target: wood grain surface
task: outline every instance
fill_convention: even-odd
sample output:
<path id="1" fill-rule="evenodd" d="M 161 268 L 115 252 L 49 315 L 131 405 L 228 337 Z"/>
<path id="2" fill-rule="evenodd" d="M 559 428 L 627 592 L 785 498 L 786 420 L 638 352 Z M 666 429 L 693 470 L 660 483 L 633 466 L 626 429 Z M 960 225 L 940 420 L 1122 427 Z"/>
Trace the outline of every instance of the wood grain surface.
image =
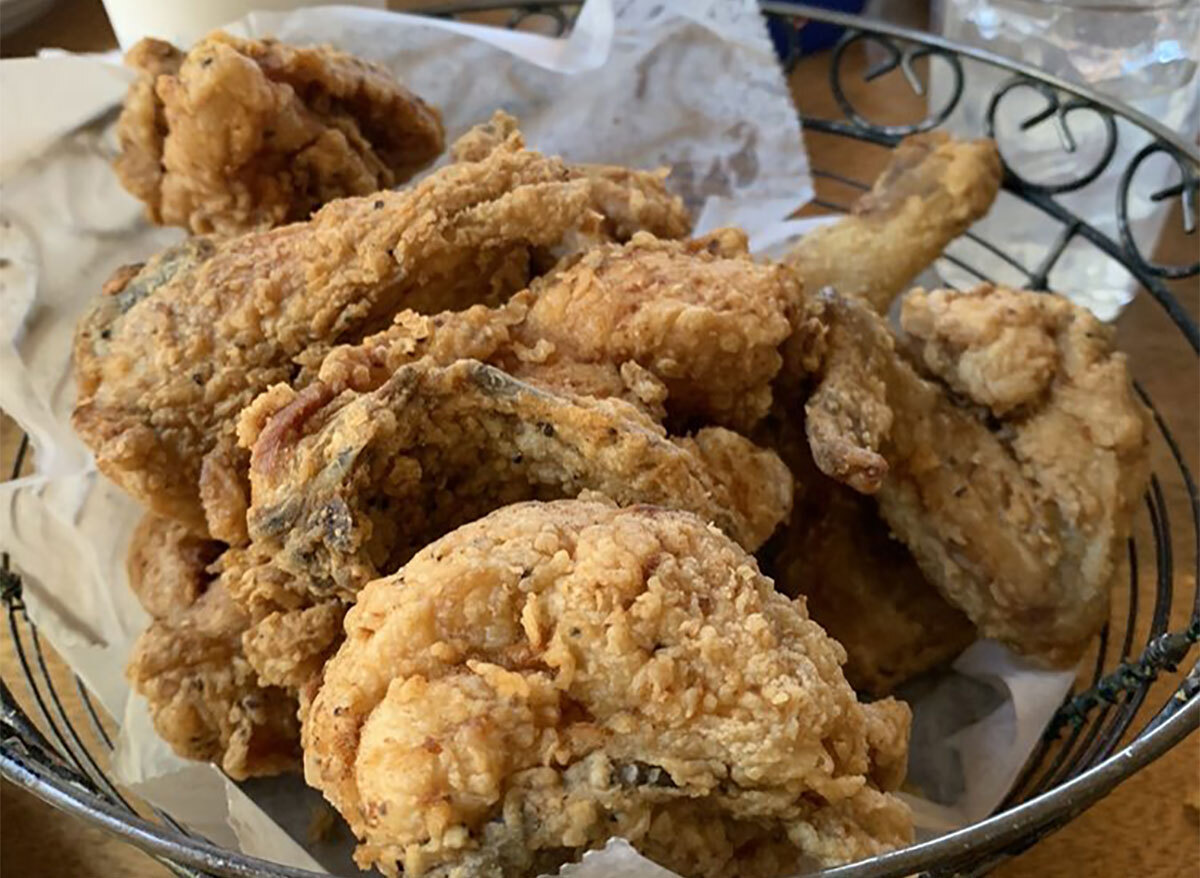
<path id="1" fill-rule="evenodd" d="M 1119 787 L 1115 792 L 1063 829 L 1001 867 L 996 874 L 1009 878 L 1065 878 L 1079 876 L 1169 878 L 1200 875 L 1200 735 L 1193 734 L 1181 745 Z M 138 851 L 4 783 L 0 785 L 0 876 L 99 878 L 164 878 L 168 870 Z M 1193 471 L 1200 470 L 1200 366 L 1151 297 L 1142 294 L 1125 312 L 1118 323 L 1120 346 L 1129 354 L 1133 370 L 1169 421 Z M 0 54 L 6 57 L 33 54 L 38 48 L 54 46 L 81 52 L 110 48 L 114 42 L 99 0 L 64 0 L 46 18 L 0 41 Z M 811 133 L 804 138 L 814 167 L 837 169 L 862 179 L 870 179 L 887 159 L 885 150 Z M 803 114 L 828 115 L 836 112 L 825 78 L 828 59 L 819 56 L 805 60 L 792 75 L 793 94 Z M 917 100 L 896 73 L 855 95 L 876 119 L 901 121 L 910 118 Z M 1177 217 L 1169 219 L 1159 255 L 1180 261 L 1197 253 L 1197 238 L 1182 235 Z M 6 475 L 20 436 L 9 418 L 0 414 L 0 460 Z M 20 674 L 8 636 L 0 636 L 0 671 L 11 686 Z M 1174 291 L 1194 315 L 1200 314 L 1200 284 L 1194 279 L 1174 284 Z M 1181 490 L 1171 490 L 1166 498 L 1170 516 L 1182 527 L 1192 516 Z M 1161 703 L 1179 679 L 1168 674 L 1151 692 L 1147 703 Z M 834 184 L 818 181 L 818 195 L 843 202 L 849 193 Z M 1170 626 L 1175 630 L 1186 626 L 1186 602 L 1177 600 Z M 1191 597 L 1196 585 L 1185 572 L 1178 573 L 1176 593 Z M 52 673 L 65 684 L 70 680 L 62 664 L 51 658 Z M 1151 599 L 1151 576 L 1142 575 L 1143 605 Z M 1129 594 L 1117 595 L 1118 614 Z M 87 726 L 83 716 L 72 715 L 76 726 Z M 26 693 L 18 689 L 16 694 L 29 710 Z M 1158 458 L 1155 468 L 1166 469 L 1170 462 Z M 77 704 L 67 708 L 78 715 Z"/>

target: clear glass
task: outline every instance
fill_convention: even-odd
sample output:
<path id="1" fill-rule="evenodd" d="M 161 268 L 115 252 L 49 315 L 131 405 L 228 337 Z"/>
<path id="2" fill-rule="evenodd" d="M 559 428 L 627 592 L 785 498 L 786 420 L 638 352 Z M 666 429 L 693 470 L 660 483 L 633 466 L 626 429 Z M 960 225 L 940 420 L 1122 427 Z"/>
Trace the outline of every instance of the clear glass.
<path id="1" fill-rule="evenodd" d="M 941 31 L 947 38 L 1025 62 L 1049 74 L 1078 82 L 1149 115 L 1192 141 L 1200 125 L 1200 2 L 1196 0 L 1053 2 L 1046 0 L 941 0 L 938 11 Z M 1022 88 L 1006 94 L 997 111 L 997 138 L 1007 161 L 1026 179 L 1039 183 L 1055 183 L 1078 177 L 1102 156 L 1109 136 L 1100 120 L 1088 110 L 1072 110 L 1060 121 L 1053 116 L 1024 130 L 1021 124 L 1048 107 L 1047 97 L 1035 90 Z M 1132 277 L 1121 266 L 1098 255 L 1093 247 L 1071 246 L 1050 276 L 1057 290 L 1089 307 L 1103 319 L 1113 319 L 1136 291 Z M 1099 178 L 1079 190 L 1056 197 L 1087 223 L 1117 240 L 1116 199 L 1121 174 L 1150 137 L 1130 126 L 1119 125 L 1114 158 Z M 1057 238 L 1057 223 L 1013 215 L 1001 201 L 980 226 L 981 234 L 1017 258 L 1027 268 L 1036 269 Z M 1170 200 L 1151 201 L 1149 196 L 1179 181 L 1179 172 L 1169 160 L 1152 160 L 1139 171 L 1129 206 L 1133 233 L 1148 258 L 1170 208 Z M 972 65 L 967 71 L 966 94 L 948 125 L 968 135 L 982 131 L 991 95 L 1010 75 L 983 65 Z M 933 70 L 931 105 L 945 98 L 951 84 Z M 947 280 L 955 280 L 952 267 L 942 266 Z"/>

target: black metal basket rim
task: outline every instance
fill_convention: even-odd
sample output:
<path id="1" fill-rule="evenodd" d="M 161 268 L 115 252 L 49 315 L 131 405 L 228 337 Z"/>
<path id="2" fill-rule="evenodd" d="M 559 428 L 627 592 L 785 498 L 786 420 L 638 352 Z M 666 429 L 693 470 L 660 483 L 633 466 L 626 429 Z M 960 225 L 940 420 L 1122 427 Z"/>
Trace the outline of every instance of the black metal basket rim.
<path id="1" fill-rule="evenodd" d="M 937 838 L 867 860 L 821 872 L 822 878 L 865 878 L 914 873 L 933 867 L 954 869 L 1010 847 L 1037 831 L 1061 825 L 1104 797 L 1129 776 L 1154 761 L 1200 727 L 1200 666 L 1197 662 L 1188 679 L 1132 742 L 1068 781 L 989 818 Z M 261 878 L 265 873 L 280 878 L 316 878 L 324 874 L 281 865 L 181 834 L 121 809 L 94 792 L 56 773 L 34 752 L 6 743 L 0 750 L 0 775 L 41 797 L 60 810 L 80 816 L 155 856 L 225 878 Z M 1145 115 L 1085 87 L 1046 74 L 1033 67 L 926 33 L 803 4 L 761 1 L 763 11 L 776 16 L 812 18 L 858 30 L 922 44 L 1001 68 L 1077 96 L 1136 124 L 1200 167 L 1200 149 Z M 522 3 L 500 0 L 464 0 L 421 10 L 421 14 L 432 15 L 506 9 L 518 6 L 548 10 L 580 5 L 581 0 L 548 0 Z M 1156 284 L 1138 276 L 1151 291 Z M 1187 328 L 1170 312 L 1187 337 Z M 1193 527 L 1200 525 L 1193 509 Z"/>
<path id="2" fill-rule="evenodd" d="M 964 856 L 974 857 L 1001 849 L 1035 830 L 1062 818 L 1061 801 L 1068 800 L 1077 814 L 1103 797 L 1139 769 L 1159 758 L 1200 725 L 1200 698 L 1191 698 L 1174 714 L 1144 736 L 1072 780 L 1017 807 L 941 837 L 869 859 L 818 873 L 823 878 L 869 878 L 920 871 L 934 864 L 947 865 Z M 321 873 L 272 863 L 201 840 L 182 837 L 144 819 L 131 816 L 97 796 L 52 774 L 39 764 L 7 750 L 0 757 L 0 768 L 4 777 L 44 799 L 57 808 L 88 819 L 148 852 L 228 878 L 258 878 L 266 864 L 278 875 L 290 878 L 328 878 Z"/>
<path id="3" fill-rule="evenodd" d="M 765 12 L 785 16 L 809 17 L 850 28 L 865 28 L 869 31 L 942 49 L 959 56 L 971 58 L 996 67 L 1004 68 L 1084 99 L 1132 121 L 1172 147 L 1195 163 L 1200 166 L 1200 145 L 1190 142 L 1155 119 L 1115 99 L 1106 96 L 1088 87 L 1042 71 L 1032 65 L 1010 59 L 992 52 L 952 41 L 938 35 L 799 3 L 763 1 L 759 5 Z"/>
<path id="4" fill-rule="evenodd" d="M 983 62 L 992 66 L 1007 69 L 1081 98 L 1131 120 L 1200 166 L 1200 145 L 1188 141 L 1150 116 L 1090 88 L 1042 71 L 1031 65 L 1010 59 L 990 51 L 964 45 L 934 34 L 801 3 L 762 0 L 759 5 L 763 12 L 781 16 L 811 18 L 853 29 L 865 28 L 872 32 L 900 39 L 918 42 Z M 456 3 L 446 3 L 421 9 L 419 14 L 437 17 L 457 14 L 511 9 L 514 5 L 512 0 L 463 0 Z M 539 8 L 558 8 L 566 6 L 581 6 L 584 0 L 541 0 L 529 5 Z"/>
<path id="5" fill-rule="evenodd" d="M 782 16 L 800 16 L 820 19 L 831 24 L 839 24 L 848 28 L 867 28 L 873 32 L 925 44 L 996 67 L 1001 67 L 1082 98 L 1134 122 L 1196 163 L 1200 165 L 1200 146 L 1189 142 L 1154 118 L 1095 90 L 1043 71 L 1023 61 L 1016 61 L 986 50 L 954 42 L 942 36 L 848 14 L 802 4 L 764 0 L 760 5 L 763 11 Z"/>

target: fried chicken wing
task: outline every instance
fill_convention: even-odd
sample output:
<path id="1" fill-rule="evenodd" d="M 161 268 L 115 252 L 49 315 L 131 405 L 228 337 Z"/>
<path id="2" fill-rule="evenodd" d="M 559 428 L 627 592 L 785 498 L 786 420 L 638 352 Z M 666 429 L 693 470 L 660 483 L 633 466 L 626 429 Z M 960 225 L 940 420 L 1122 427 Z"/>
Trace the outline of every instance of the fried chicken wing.
<path id="1" fill-rule="evenodd" d="M 767 565 L 778 589 L 789 597 L 804 596 L 810 616 L 846 649 L 845 676 L 856 691 L 878 697 L 891 693 L 899 684 L 952 660 L 977 637 L 974 628 L 964 614 L 949 604 L 923 575 L 906 546 L 891 536 L 873 500 L 823 475 L 814 464 L 801 420 L 784 411 L 770 418 L 756 439 L 776 451 L 792 472 L 796 487 L 794 505 L 789 521 L 773 539 Z"/>
<path id="2" fill-rule="evenodd" d="M 389 329 L 355 346 L 335 350 L 323 362 L 320 375 L 330 386 L 372 390 L 401 366 L 427 355 L 446 365 L 464 357 L 486 361 L 516 376 L 596 397 L 626 397 L 656 414 L 665 391 L 665 409 L 678 421 L 750 428 L 771 406 L 771 382 L 781 367 L 780 344 L 790 335 L 789 308 L 802 297 L 798 280 L 783 266 L 757 264 L 748 257 L 745 236 L 733 229 L 692 241 L 664 241 L 640 232 L 626 245 L 601 245 L 532 284 L 532 288 L 498 309 L 476 309 L 429 318 L 406 313 Z"/>
<path id="3" fill-rule="evenodd" d="M 304 716 L 305 777 L 342 813 L 361 842 L 355 859 L 388 875 L 531 876 L 552 870 L 613 837 L 625 837 L 648 856 L 685 875 L 778 875 L 794 873 L 802 855 L 832 865 L 898 847 L 911 839 L 911 816 L 891 793 L 903 777 L 909 720 L 908 708 L 892 700 L 860 705 L 841 673 L 842 649 L 793 602 L 779 595 L 740 546 L 692 514 L 646 506 L 621 509 L 603 502 L 561 501 L 507 506 L 432 543 L 392 576 L 369 584 L 346 619 L 347 639 L 330 663 Z"/>
<path id="4" fill-rule="evenodd" d="M 623 401 L 583 398 L 526 384 L 477 361 L 461 361 L 444 368 L 425 360 L 401 368 L 379 389 L 365 394 L 346 391 L 336 397 L 319 381 L 299 393 L 280 385 L 262 397 L 242 416 L 242 439 L 253 447 L 251 474 L 253 502 L 248 515 L 251 550 L 264 561 L 229 587 L 256 621 L 277 612 L 300 612 L 319 602 L 352 602 L 364 583 L 403 563 L 429 541 L 500 506 L 527 499 L 554 499 L 596 490 L 622 503 L 650 503 L 693 511 L 753 550 L 785 519 L 791 502 L 791 478 L 779 459 L 740 436 L 720 428 L 708 428 L 689 438 L 671 439 L 655 421 Z M 283 641 L 296 674 L 269 679 L 298 688 L 316 663 L 312 654 Z"/>
<path id="5" fill-rule="evenodd" d="M 896 146 L 890 163 L 869 192 L 856 201 L 849 215 L 804 237 L 784 260 L 797 270 L 809 290 L 816 291 L 830 285 L 843 295 L 861 298 L 881 313 L 886 312 L 893 299 L 958 236 L 988 211 L 999 190 L 1003 169 L 998 151 L 992 140 L 956 141 L 942 131 L 912 135 Z"/>
<path id="6" fill-rule="evenodd" d="M 123 185 L 146 204 L 149 218 L 156 223 L 183 226 L 195 233 L 233 234 L 302 220 L 326 202 L 346 196 L 365 195 L 403 183 L 434 160 L 445 145 L 440 113 L 394 81 L 386 70 L 328 47 L 301 48 L 269 40 L 250 40 L 215 31 L 184 54 L 160 40 L 144 39 L 131 49 L 125 61 L 141 74 L 130 90 L 117 127 L 121 150 L 114 167 Z"/>
<path id="7" fill-rule="evenodd" d="M 131 584 L 154 621 L 137 641 L 127 671 L 131 684 L 148 701 L 157 733 L 185 758 L 216 762 L 234 779 L 278 773 L 299 768 L 299 724 L 295 697 L 281 689 L 261 685 L 258 676 L 242 654 L 241 641 L 249 621 L 217 579 L 223 544 L 194 536 L 181 524 L 148 514 L 139 525 L 131 545 L 128 564 Z"/>
<path id="8" fill-rule="evenodd" d="M 883 517 L 912 552 L 927 577 L 987 635 L 1002 639 L 1019 650 L 1063 665 L 1075 660 L 1107 618 L 1110 584 L 1130 529 L 1133 511 L 1148 482 L 1148 413 L 1134 395 L 1124 357 L 1113 350 L 1112 333 L 1084 309 L 1058 296 L 985 286 L 969 293 L 912 291 L 904 300 L 901 323 L 914 359 L 932 380 L 925 379 L 897 350 L 880 317 L 848 299 L 831 299 L 830 349 L 840 351 L 807 406 L 808 434 L 819 466 L 818 445 L 835 436 L 833 459 L 846 461 L 838 442 L 878 460 L 886 471 L 876 494 Z M 890 428 L 877 433 L 858 428 L 855 412 L 890 411 Z M 864 373 L 872 377 L 857 396 L 841 393 Z M 843 469 L 821 466 L 827 472 L 854 484 Z"/>
<path id="9" fill-rule="evenodd" d="M 403 308 L 431 314 L 480 302 L 496 305 L 529 283 L 532 254 L 542 248 L 560 248 L 582 229 L 592 237 L 604 222 L 602 201 L 589 177 L 554 159 L 525 149 L 514 133 L 479 161 L 451 164 L 409 190 L 330 202 L 309 222 L 221 241 L 197 237 L 156 257 L 139 270 L 119 271 L 78 328 L 74 352 L 78 394 L 73 423 L 106 474 L 156 512 L 236 544 L 245 538 L 238 526 L 246 458 L 236 450 L 234 421 L 241 409 L 265 388 L 313 370 L 330 348 L 384 329 Z M 621 224 L 644 217 L 661 236 L 687 222 L 681 204 L 648 175 L 624 207 L 633 212 Z M 207 523 L 201 492 L 213 496 Z M 656 226 L 667 214 L 679 222 Z"/>

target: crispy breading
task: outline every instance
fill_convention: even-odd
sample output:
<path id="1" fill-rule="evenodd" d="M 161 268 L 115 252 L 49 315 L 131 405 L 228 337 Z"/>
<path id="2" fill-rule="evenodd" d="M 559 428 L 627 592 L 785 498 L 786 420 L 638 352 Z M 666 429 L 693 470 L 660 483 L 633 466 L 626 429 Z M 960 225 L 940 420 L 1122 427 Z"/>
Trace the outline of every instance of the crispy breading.
<path id="1" fill-rule="evenodd" d="M 800 275 L 808 289 L 815 292 L 830 285 L 843 295 L 860 298 L 882 313 L 886 312 L 893 299 L 958 236 L 988 211 L 998 192 L 1004 168 L 993 140 L 957 141 L 941 130 L 909 136 L 895 148 L 890 163 L 869 192 L 860 198 L 847 216 L 804 237 L 785 259 Z"/>
<path id="2" fill-rule="evenodd" d="M 843 351 L 824 378 L 833 387 L 846 387 L 864 373 L 872 376 L 863 410 L 885 407 L 893 417 L 883 433 L 836 432 L 848 409 L 860 406 L 861 399 L 817 391 L 808 403 L 809 437 L 815 448 L 825 435 L 811 426 L 822 423 L 837 440 L 885 462 L 887 472 L 876 494 L 884 519 L 911 551 L 927 576 L 951 602 L 963 609 L 984 635 L 1004 640 L 1019 650 L 1062 665 L 1074 661 L 1107 620 L 1110 585 L 1131 527 L 1133 512 L 1149 480 L 1149 415 L 1134 394 L 1124 356 L 1113 351 L 1112 332 L 1084 309 L 1059 296 L 985 286 L 968 293 L 912 291 L 904 300 L 900 319 L 915 361 L 935 380 L 924 379 L 896 349 L 891 335 L 879 317 L 850 299 L 831 299 L 830 348 Z"/>
<path id="3" fill-rule="evenodd" d="M 143 39 L 126 55 L 126 63 L 141 73 L 131 88 L 116 130 L 122 151 L 113 165 L 123 185 L 146 204 L 152 222 L 186 227 L 194 233 L 232 234 L 303 220 L 324 203 L 344 196 L 365 195 L 403 183 L 434 160 L 445 145 L 440 113 L 397 83 L 385 69 L 328 47 L 301 48 L 270 40 L 242 39 L 216 31 L 183 54 L 168 44 L 151 38 Z"/>
<path id="4" fill-rule="evenodd" d="M 300 756 L 296 697 L 280 689 L 263 685 L 242 653 L 241 640 L 250 620 L 230 598 L 217 576 L 223 544 L 194 536 L 181 524 L 148 514 L 139 525 L 131 544 L 128 564 L 131 584 L 154 621 L 136 642 L 126 673 L 133 687 L 148 701 L 156 731 L 182 757 L 218 763 L 234 780 L 298 769 Z"/>
<path id="5" fill-rule="evenodd" d="M 450 164 L 409 190 L 331 202 L 309 222 L 226 240 L 195 238 L 154 258 L 138 271 L 120 271 L 78 328 L 74 352 L 78 395 L 73 422 L 106 474 L 156 512 L 233 543 L 245 540 L 237 525 L 237 499 L 228 493 L 244 482 L 245 458 L 233 452 L 234 421 L 242 408 L 267 387 L 311 372 L 331 346 L 356 341 L 387 326 L 400 309 L 434 313 L 482 302 L 495 305 L 528 284 L 534 250 L 560 247 L 583 228 L 592 235 L 603 221 L 594 184 L 558 160 L 525 149 L 514 133 L 478 162 Z M 626 207 L 652 224 L 650 231 L 670 233 L 654 225 L 667 214 L 687 225 L 682 206 L 654 178 L 655 198 L 648 183 Z M 206 455 L 217 455 L 209 471 L 214 513 L 206 523 L 200 481 Z"/>
<path id="6" fill-rule="evenodd" d="M 681 208 L 680 202 L 663 198 L 663 182 L 669 174 L 668 167 L 649 172 L 618 166 L 582 163 L 569 166 L 572 177 L 588 179 L 591 184 L 596 209 L 603 217 L 603 240 L 627 240 L 638 230 L 650 230 L 660 237 L 679 238 L 687 235 L 691 228 L 687 214 Z M 518 120 L 501 110 L 496 110 L 488 122 L 476 125 L 453 144 L 451 154 L 455 161 L 479 161 L 519 129 Z"/>
<path id="7" fill-rule="evenodd" d="M 400 368 L 385 384 L 368 394 L 347 390 L 338 395 L 318 381 L 299 393 L 281 385 L 259 398 L 242 417 L 241 437 L 252 448 L 252 502 L 248 516 L 252 553 L 262 561 L 228 586 L 257 622 L 277 612 L 300 612 L 319 602 L 351 602 L 367 581 L 399 566 L 431 540 L 498 507 L 521 500 L 573 497 L 584 491 L 599 491 L 621 503 L 651 503 L 696 512 L 752 550 L 764 542 L 791 507 L 791 476 L 775 455 L 722 428 L 705 428 L 693 437 L 674 439 L 638 409 L 620 400 L 585 398 L 526 384 L 493 367 L 465 359 L 445 368 L 424 360 Z M 281 644 L 298 672 L 281 677 L 255 662 L 267 679 L 298 688 L 314 666 L 313 653 L 285 640 Z"/>
<path id="8" fill-rule="evenodd" d="M 114 170 L 122 184 L 130 193 L 145 203 L 148 216 L 153 220 L 161 213 L 161 190 L 164 173 L 163 162 L 164 136 L 167 126 L 164 108 L 154 89 L 158 78 L 177 74 L 185 55 L 168 42 L 145 37 L 125 55 L 125 64 L 140 73 L 127 91 L 117 128 L 120 151 L 113 164 Z"/>
<path id="9" fill-rule="evenodd" d="M 685 875 L 780 875 L 793 873 L 803 855 L 825 864 L 844 863 L 903 845 L 913 834 L 908 809 L 890 793 L 904 776 L 909 718 L 907 706 L 891 700 L 861 705 L 841 674 L 842 650 L 794 603 L 776 592 L 743 549 L 695 515 L 646 506 L 621 509 L 605 502 L 562 501 L 508 506 L 431 543 L 394 575 L 370 583 L 346 619 L 347 639 L 329 665 L 304 715 L 305 775 L 346 818 L 361 842 L 355 859 L 388 875 L 530 876 L 553 869 L 614 837 L 625 837 L 646 855 Z"/>
<path id="10" fill-rule="evenodd" d="M 776 451 L 792 472 L 796 488 L 790 521 L 773 537 L 766 565 L 779 590 L 790 597 L 804 596 L 809 615 L 846 649 L 845 676 L 856 691 L 878 697 L 890 693 L 901 683 L 949 662 L 977 637 L 973 624 L 928 582 L 904 544 L 891 536 L 873 500 L 821 474 L 813 461 L 802 421 L 781 405 L 755 436 L 758 442 Z"/>
<path id="11" fill-rule="evenodd" d="M 770 408 L 771 383 L 783 363 L 778 348 L 790 334 L 789 309 L 802 295 L 794 275 L 782 266 L 757 264 L 747 256 L 745 236 L 732 229 L 691 241 L 663 241 L 641 232 L 625 245 L 600 245 L 541 279 L 499 309 L 478 308 L 430 317 L 402 313 L 393 327 L 354 346 L 334 350 L 321 365 L 320 378 L 332 386 L 371 390 L 403 365 L 427 355 L 446 365 L 464 357 L 489 362 L 517 377 L 599 397 L 623 396 L 657 414 L 665 391 L 665 408 L 675 421 L 749 428 Z"/>

